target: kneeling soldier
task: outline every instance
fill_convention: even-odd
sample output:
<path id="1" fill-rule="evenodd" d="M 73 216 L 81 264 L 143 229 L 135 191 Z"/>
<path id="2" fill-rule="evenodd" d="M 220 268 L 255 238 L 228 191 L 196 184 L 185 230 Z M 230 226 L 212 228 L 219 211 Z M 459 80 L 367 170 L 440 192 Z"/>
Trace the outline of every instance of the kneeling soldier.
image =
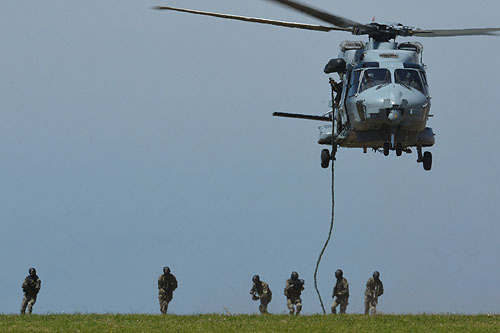
<path id="1" fill-rule="evenodd" d="M 254 275 L 252 279 L 253 283 L 253 286 L 249 293 L 252 295 L 252 300 L 256 301 L 260 300 L 259 311 L 263 314 L 268 314 L 267 308 L 268 304 L 272 301 L 272 293 L 267 283 L 260 280 L 259 275 Z"/>

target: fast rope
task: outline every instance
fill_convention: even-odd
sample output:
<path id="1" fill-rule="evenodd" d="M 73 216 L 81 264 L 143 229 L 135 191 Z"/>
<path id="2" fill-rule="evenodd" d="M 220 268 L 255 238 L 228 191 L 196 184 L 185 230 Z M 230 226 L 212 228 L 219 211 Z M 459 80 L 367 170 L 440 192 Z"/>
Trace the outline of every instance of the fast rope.
<path id="1" fill-rule="evenodd" d="M 331 191 L 332 195 L 332 207 L 331 220 L 330 227 L 327 239 L 321 251 L 317 261 L 315 270 L 314 275 L 314 285 L 319 298 L 323 313 L 324 314 L 326 315 L 326 313 L 322 299 L 317 285 L 317 274 L 322 257 L 328 245 L 331 238 L 334 225 L 334 203 L 335 205 L 334 196 L 334 166 L 335 158 L 333 158 L 332 163 L 331 169 L 332 171 L 332 187 Z"/>
<path id="2" fill-rule="evenodd" d="M 331 178 L 331 196 L 332 200 L 331 207 L 331 220 L 330 227 L 327 239 L 320 253 L 317 261 L 315 270 L 314 275 L 314 285 L 322 308 L 323 314 L 326 315 L 325 307 L 324 306 L 320 292 L 317 285 L 317 274 L 322 257 L 328 245 L 331 238 L 334 225 L 334 215 L 335 201 L 334 182 L 335 168 L 334 170 L 337 148 L 337 144 L 335 140 L 334 133 L 335 119 L 334 110 L 334 96 L 332 80 L 329 81 L 332 86 L 332 117 L 332 145 Z"/>

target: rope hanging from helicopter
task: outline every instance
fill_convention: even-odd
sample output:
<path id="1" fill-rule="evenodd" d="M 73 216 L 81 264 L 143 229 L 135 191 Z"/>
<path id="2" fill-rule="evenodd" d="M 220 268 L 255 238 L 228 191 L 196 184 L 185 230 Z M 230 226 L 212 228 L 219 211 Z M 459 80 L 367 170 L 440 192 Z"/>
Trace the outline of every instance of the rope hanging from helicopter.
<path id="1" fill-rule="evenodd" d="M 335 82 L 331 78 L 330 83 L 332 87 L 332 111 L 331 115 L 332 123 L 332 145 L 331 178 L 331 219 L 329 231 L 328 236 L 324 245 L 321 251 L 317 260 L 314 275 L 314 284 L 321 306 L 324 315 L 326 315 L 324 304 L 317 284 L 317 275 L 321 261 L 323 255 L 326 250 L 331 239 L 332 234 L 334 225 L 335 199 L 335 176 L 335 164 L 337 148 L 337 144 L 336 139 L 334 135 L 335 121 L 335 95 L 333 87 Z"/>
<path id="2" fill-rule="evenodd" d="M 335 160 L 333 158 L 331 167 L 332 173 L 332 207 L 331 220 L 330 227 L 327 239 L 321 251 L 317 261 L 315 270 L 314 275 L 314 285 L 319 298 L 323 313 L 324 314 L 326 315 L 326 313 L 322 299 L 317 284 L 317 274 L 322 257 L 328 245 L 331 238 L 334 225 L 334 203 L 335 205 L 334 196 L 334 162 Z"/>

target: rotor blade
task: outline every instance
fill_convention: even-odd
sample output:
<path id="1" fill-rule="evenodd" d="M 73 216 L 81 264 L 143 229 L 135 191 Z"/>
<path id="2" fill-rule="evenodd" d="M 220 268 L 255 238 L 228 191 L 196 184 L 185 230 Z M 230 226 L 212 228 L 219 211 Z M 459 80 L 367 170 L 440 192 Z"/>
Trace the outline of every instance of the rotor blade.
<path id="1" fill-rule="evenodd" d="M 340 16 L 334 15 L 329 13 L 295 1 L 287 0 L 267 0 L 269 1 L 278 3 L 285 6 L 289 7 L 306 14 L 339 27 L 344 28 L 348 28 L 357 27 L 355 28 L 365 27 L 365 25 Z"/>
<path id="2" fill-rule="evenodd" d="M 273 116 L 280 117 L 291 118 L 302 119 L 313 120 L 322 121 L 326 121 L 331 122 L 331 120 L 329 117 L 325 116 L 310 115 L 300 114 L 287 113 L 279 112 L 275 112 L 274 111 Z"/>
<path id="3" fill-rule="evenodd" d="M 350 29 L 346 29 L 342 28 L 308 24 L 280 21 L 249 17 L 233 15 L 210 12 L 200 11 L 187 9 L 177 8 L 165 6 L 156 6 L 151 9 L 162 10 L 166 10 L 182 12 L 201 15 L 210 16 L 220 18 L 251 22 L 279 26 L 293 28 L 326 32 L 335 30 L 338 31 L 351 31 Z"/>
<path id="4" fill-rule="evenodd" d="M 444 37 L 465 36 L 500 36 L 494 32 L 500 31 L 500 28 L 478 28 L 476 29 L 455 29 L 433 30 L 413 30 L 412 33 L 413 36 L 426 37 Z"/>

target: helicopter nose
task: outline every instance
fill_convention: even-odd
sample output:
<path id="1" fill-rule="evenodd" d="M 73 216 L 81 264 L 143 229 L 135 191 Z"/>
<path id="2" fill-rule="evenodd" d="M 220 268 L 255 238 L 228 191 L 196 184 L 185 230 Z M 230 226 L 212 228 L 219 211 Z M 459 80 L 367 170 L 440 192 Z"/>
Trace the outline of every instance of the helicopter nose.
<path id="1" fill-rule="evenodd" d="M 398 89 L 396 90 L 395 91 L 394 89 L 390 91 L 389 97 L 389 101 L 393 102 L 391 103 L 400 105 L 402 103 L 403 97 L 404 95 L 402 91 Z"/>
<path id="2" fill-rule="evenodd" d="M 427 98 L 421 93 L 415 90 L 409 90 L 408 88 L 398 85 L 393 84 L 391 85 L 384 86 L 376 90 L 367 90 L 363 98 L 363 105 L 366 106 L 367 119 L 373 119 L 374 122 L 382 121 L 392 126 L 397 126 L 404 122 L 409 117 L 413 118 L 422 111 L 422 106 L 428 102 Z"/>

